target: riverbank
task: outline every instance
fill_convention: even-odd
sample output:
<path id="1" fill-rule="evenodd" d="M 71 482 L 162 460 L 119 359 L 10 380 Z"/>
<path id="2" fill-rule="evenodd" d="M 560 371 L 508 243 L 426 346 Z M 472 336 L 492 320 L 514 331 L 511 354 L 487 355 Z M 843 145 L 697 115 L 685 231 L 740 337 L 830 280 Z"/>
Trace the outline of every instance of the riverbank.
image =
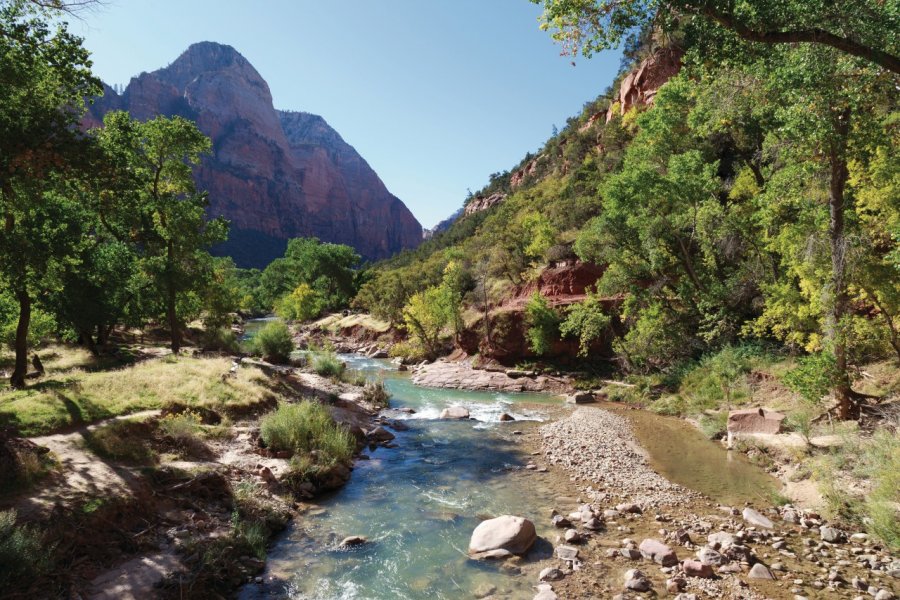
<path id="1" fill-rule="evenodd" d="M 878 598 L 894 598 L 900 581 L 900 562 L 868 535 L 826 522 L 819 514 L 788 505 L 778 508 L 749 500 L 744 505 L 726 506 L 663 479 L 651 469 L 643 453 L 633 448 L 634 438 L 627 420 L 597 407 L 584 407 L 543 426 L 527 440 L 547 469 L 559 469 L 570 476 L 574 500 L 562 497 L 554 510 L 559 528 L 554 579 L 536 598 L 641 597 L 646 594 L 669 595 L 684 598 L 855 598 L 862 594 Z M 569 538 L 582 541 L 567 544 Z"/>
<path id="2" fill-rule="evenodd" d="M 343 485 L 350 476 L 350 465 L 338 464 L 309 471 L 300 479 L 290 452 L 274 452 L 264 447 L 260 432 L 260 421 L 279 407 L 312 398 L 327 408 L 335 419 L 358 437 L 359 445 L 383 443 L 365 436 L 377 428 L 376 410 L 367 388 L 295 369 L 218 356 L 162 356 L 124 365 L 104 365 L 98 370 L 81 370 L 92 365 L 93 358 L 61 347 L 44 351 L 47 373 L 26 391 L 3 394 L 0 403 L 24 427 L 44 434 L 26 439 L 7 429 L 1 439 L 5 491 L 0 499 L 3 521 L 0 526 L 3 560 L 0 569 L 0 598 L 81 596 L 85 598 L 214 597 L 230 595 L 237 586 L 253 580 L 264 567 L 268 540 L 303 509 L 297 501 Z M 57 403 L 70 411 L 56 414 Z"/>

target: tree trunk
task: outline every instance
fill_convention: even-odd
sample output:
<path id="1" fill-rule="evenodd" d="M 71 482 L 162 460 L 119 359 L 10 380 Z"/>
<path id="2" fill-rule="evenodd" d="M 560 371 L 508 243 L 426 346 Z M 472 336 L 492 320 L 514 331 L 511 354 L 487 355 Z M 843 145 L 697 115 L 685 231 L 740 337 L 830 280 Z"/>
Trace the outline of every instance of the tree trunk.
<path id="1" fill-rule="evenodd" d="M 831 283 L 832 291 L 832 304 L 828 319 L 828 334 L 832 341 L 838 378 L 835 384 L 834 393 L 838 403 L 838 412 L 840 419 L 851 419 L 852 399 L 853 395 L 848 372 L 846 340 L 841 327 L 841 322 L 848 312 L 848 299 L 845 276 L 846 272 L 847 244 L 845 236 L 845 200 L 844 195 L 848 172 L 846 157 L 847 136 L 849 132 L 850 110 L 846 109 L 836 117 L 835 126 L 836 139 L 831 146 L 829 155 L 830 165 L 829 200 L 829 236 L 832 265 Z"/>
<path id="2" fill-rule="evenodd" d="M 15 344 L 15 367 L 10 379 L 10 383 L 13 388 L 21 389 L 25 387 L 25 380 L 27 373 L 28 363 L 27 348 L 27 337 L 30 325 L 31 311 L 31 299 L 26 289 L 17 290 L 16 296 L 19 302 L 19 318 L 16 331 Z"/>
<path id="3" fill-rule="evenodd" d="M 181 335 L 180 326 L 178 322 L 176 306 L 176 294 L 174 278 L 174 255 L 173 242 L 169 240 L 167 250 L 167 277 L 168 281 L 167 292 L 167 319 L 170 331 L 171 343 L 171 349 L 174 354 L 179 354 L 181 345 Z"/>

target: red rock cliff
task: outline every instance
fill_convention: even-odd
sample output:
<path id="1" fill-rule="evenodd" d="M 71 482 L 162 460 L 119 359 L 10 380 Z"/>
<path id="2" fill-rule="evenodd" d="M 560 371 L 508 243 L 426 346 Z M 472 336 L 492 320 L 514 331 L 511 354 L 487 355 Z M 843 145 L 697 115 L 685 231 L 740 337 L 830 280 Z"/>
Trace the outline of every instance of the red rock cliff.
<path id="1" fill-rule="evenodd" d="M 98 125 L 107 111 L 120 109 L 129 111 L 136 119 L 147 119 L 159 115 L 179 115 L 195 120 L 202 131 L 212 139 L 213 155 L 204 160 L 196 175 L 199 187 L 210 192 L 210 216 L 223 216 L 231 221 L 231 237 L 219 252 L 233 256 L 240 266 L 263 266 L 282 253 L 287 239 L 299 236 L 316 236 L 323 240 L 351 245 L 366 258 L 378 259 L 417 245 L 422 241 L 422 227 L 401 200 L 392 195 L 368 164 L 322 117 L 300 112 L 275 111 L 268 85 L 250 63 L 231 47 L 205 41 L 192 46 L 168 67 L 133 78 L 121 97 L 107 86 L 104 97 L 97 99 L 85 121 L 86 126 Z"/>

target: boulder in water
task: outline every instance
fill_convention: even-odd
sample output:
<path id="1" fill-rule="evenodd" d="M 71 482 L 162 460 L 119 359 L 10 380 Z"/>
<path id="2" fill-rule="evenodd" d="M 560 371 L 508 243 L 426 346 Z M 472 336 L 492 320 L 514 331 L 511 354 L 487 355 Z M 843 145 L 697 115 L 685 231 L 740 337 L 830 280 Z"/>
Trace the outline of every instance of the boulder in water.
<path id="1" fill-rule="evenodd" d="M 442 410 L 440 417 L 442 419 L 468 419 L 470 416 L 469 410 L 464 407 L 460 406 L 452 406 Z"/>
<path id="2" fill-rule="evenodd" d="M 493 519 L 489 519 L 479 524 L 472 533 L 469 545 L 469 553 L 477 558 L 481 558 L 481 554 L 499 550 L 503 550 L 511 554 L 524 554 L 529 550 L 536 540 L 536 531 L 533 523 L 529 520 L 522 517 L 508 515 L 504 515 Z"/>

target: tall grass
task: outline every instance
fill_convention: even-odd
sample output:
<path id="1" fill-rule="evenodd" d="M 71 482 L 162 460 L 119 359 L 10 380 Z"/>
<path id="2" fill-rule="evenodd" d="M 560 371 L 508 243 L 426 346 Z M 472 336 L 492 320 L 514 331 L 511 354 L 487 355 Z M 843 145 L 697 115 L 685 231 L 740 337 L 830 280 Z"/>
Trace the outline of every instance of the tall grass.
<path id="1" fill-rule="evenodd" d="M 314 401 L 305 401 L 298 403 L 282 403 L 277 410 L 265 416 L 260 423 L 260 435 L 267 447 L 276 451 L 289 451 L 298 454 L 311 456 L 315 453 L 315 464 L 326 468 L 338 463 L 348 461 L 352 456 L 355 446 L 355 440 L 347 430 L 335 423 L 327 409 L 322 405 Z"/>
<path id="2" fill-rule="evenodd" d="M 310 363 L 314 372 L 321 376 L 336 379 L 341 377 L 346 367 L 345 363 L 338 358 L 335 352 L 327 349 L 312 350 Z"/>

